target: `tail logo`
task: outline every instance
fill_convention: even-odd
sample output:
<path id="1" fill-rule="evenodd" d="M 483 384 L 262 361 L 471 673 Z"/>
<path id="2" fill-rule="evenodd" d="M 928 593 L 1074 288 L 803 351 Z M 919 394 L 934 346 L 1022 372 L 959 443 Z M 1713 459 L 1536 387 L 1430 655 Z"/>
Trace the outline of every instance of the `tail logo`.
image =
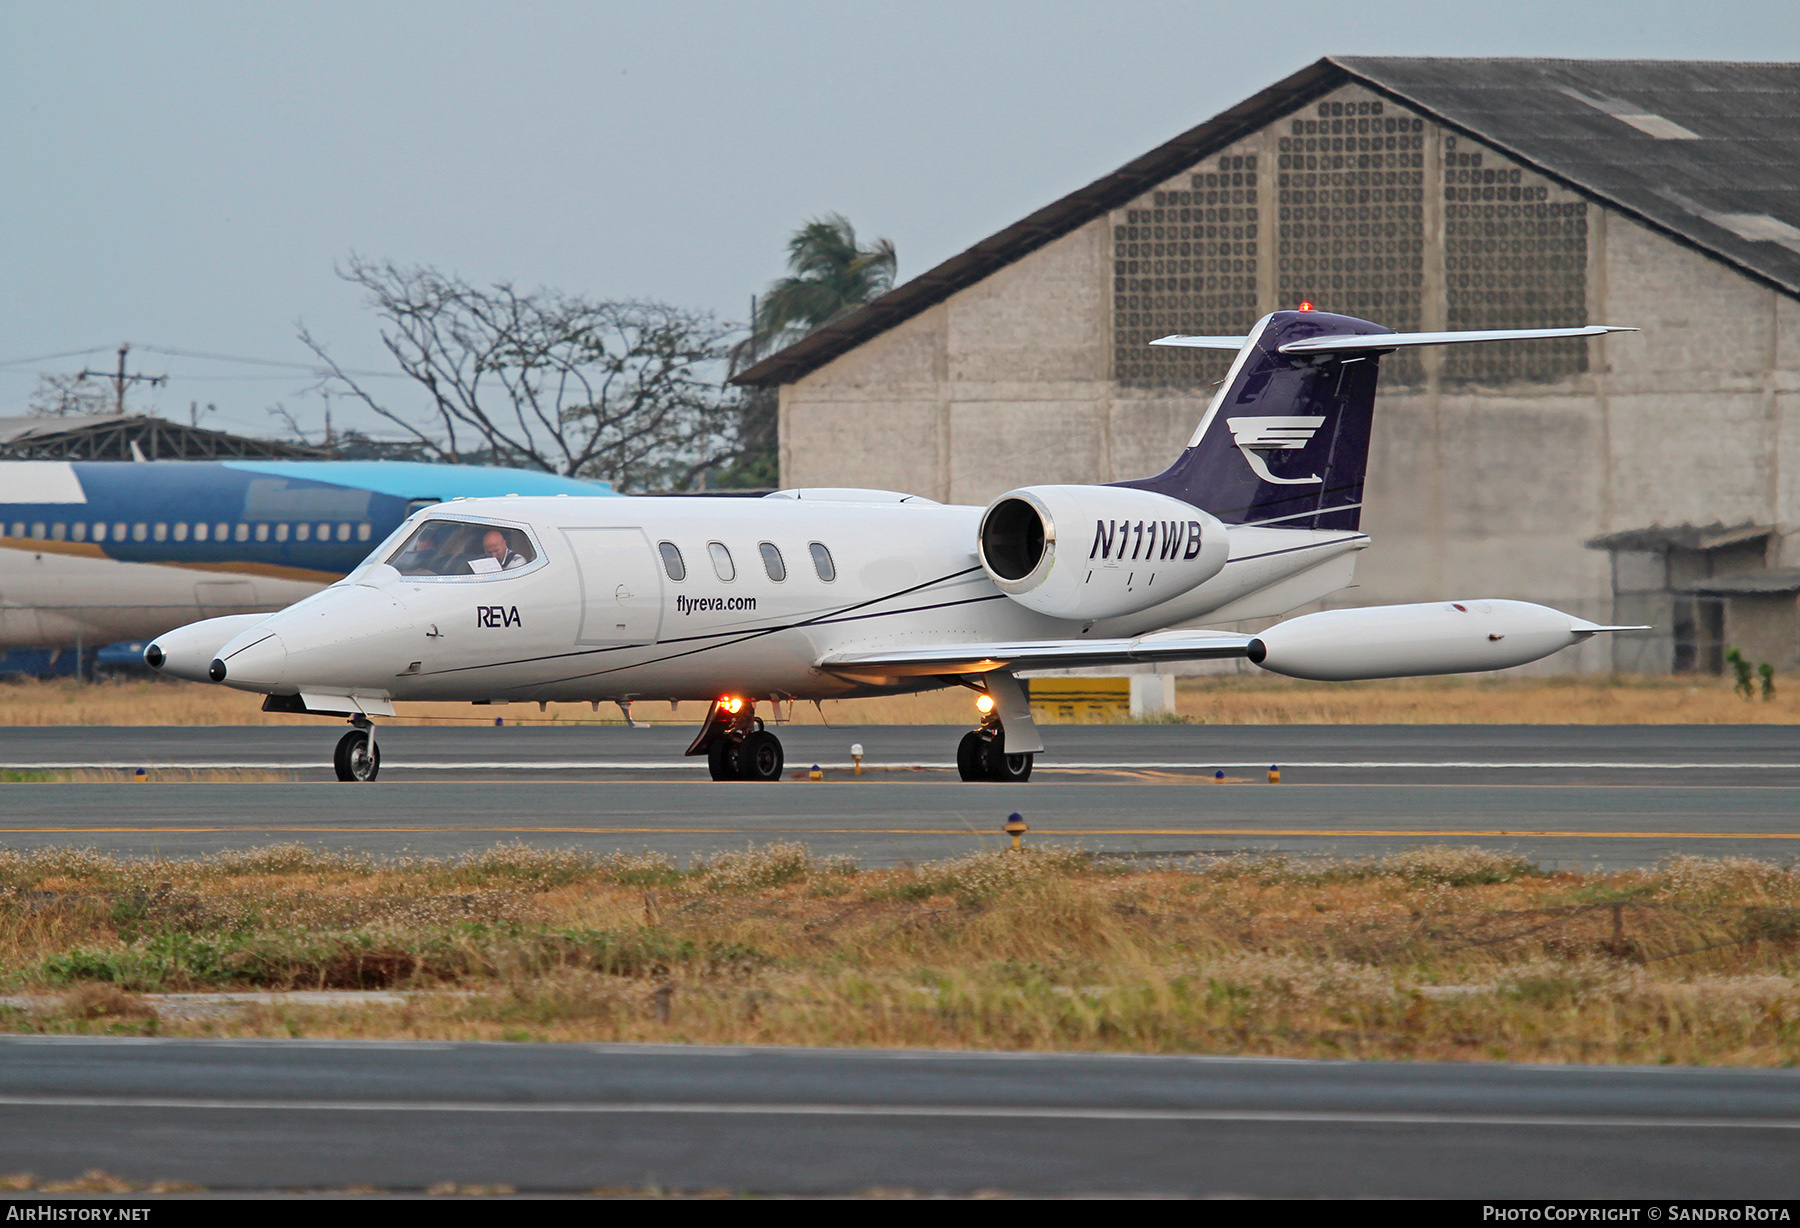
<path id="1" fill-rule="evenodd" d="M 1318 484 L 1324 480 L 1318 475 L 1298 478 L 1279 478 L 1270 472 L 1262 451 L 1296 450 L 1305 447 L 1325 421 L 1324 416 L 1271 416 L 1250 418 L 1231 418 L 1226 421 L 1235 443 L 1256 475 L 1265 482 L 1278 485 Z"/>

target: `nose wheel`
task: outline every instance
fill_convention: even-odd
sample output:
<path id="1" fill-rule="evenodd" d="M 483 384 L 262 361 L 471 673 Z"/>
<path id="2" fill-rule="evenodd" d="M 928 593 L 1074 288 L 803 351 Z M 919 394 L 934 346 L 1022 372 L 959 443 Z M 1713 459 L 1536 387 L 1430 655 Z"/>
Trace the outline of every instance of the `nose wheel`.
<path id="1" fill-rule="evenodd" d="M 982 781 L 1022 783 L 1030 779 L 1034 761 L 1033 753 L 1006 753 L 1004 730 L 999 721 L 986 721 L 981 728 L 967 732 L 958 745 L 957 764 L 960 778 L 964 781 Z"/>
<path id="2" fill-rule="evenodd" d="M 334 766 L 338 780 L 344 782 L 372 782 L 377 778 L 380 767 L 380 752 L 373 735 L 373 725 L 365 722 L 345 733 L 338 743 L 334 755 Z"/>

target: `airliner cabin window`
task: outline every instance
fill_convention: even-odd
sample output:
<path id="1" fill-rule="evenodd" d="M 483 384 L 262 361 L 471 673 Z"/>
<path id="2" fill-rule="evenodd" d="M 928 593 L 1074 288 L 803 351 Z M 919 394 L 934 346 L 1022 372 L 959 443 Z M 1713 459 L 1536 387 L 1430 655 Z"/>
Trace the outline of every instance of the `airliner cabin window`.
<path id="1" fill-rule="evenodd" d="M 673 542 L 662 541 L 658 548 L 666 573 L 672 581 L 679 582 L 685 579 L 685 563 L 677 546 Z"/>
<path id="2" fill-rule="evenodd" d="M 413 577 L 491 575 L 524 567 L 537 558 L 527 534 L 520 530 L 484 524 L 432 518 L 421 523 L 402 545 L 385 560 L 403 575 Z"/>
<path id="3" fill-rule="evenodd" d="M 825 582 L 833 582 L 836 577 L 835 565 L 829 550 L 823 543 L 813 542 L 808 546 L 819 578 Z"/>
<path id="4" fill-rule="evenodd" d="M 772 581 L 781 582 L 786 578 L 785 564 L 779 549 L 772 542 L 759 543 L 759 549 L 767 574 Z"/>
<path id="5" fill-rule="evenodd" d="M 735 579 L 735 566 L 729 551 L 725 545 L 719 542 L 710 542 L 708 548 L 716 573 L 721 581 L 730 582 Z"/>

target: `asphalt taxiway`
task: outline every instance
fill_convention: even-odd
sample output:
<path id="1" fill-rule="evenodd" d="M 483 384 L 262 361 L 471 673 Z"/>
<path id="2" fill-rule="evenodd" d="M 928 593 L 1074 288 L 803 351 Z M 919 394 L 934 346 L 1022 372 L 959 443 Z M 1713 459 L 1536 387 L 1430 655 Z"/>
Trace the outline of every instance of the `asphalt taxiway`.
<path id="1" fill-rule="evenodd" d="M 700 762 L 680 756 L 692 730 L 670 726 L 391 728 L 380 731 L 384 772 L 372 785 L 338 784 L 321 762 L 337 732 L 329 727 L 0 729 L 0 765 L 17 770 L 71 768 L 117 774 L 118 783 L 0 784 L 0 842 L 12 847 L 85 844 L 120 853 L 195 854 L 289 840 L 383 853 L 452 854 L 511 839 L 598 851 L 655 849 L 678 857 L 785 838 L 877 865 L 936 858 L 999 844 L 1006 815 L 1021 812 L 1037 839 L 1076 841 L 1100 853 L 1162 855 L 1243 849 L 1359 855 L 1424 843 L 1472 843 L 1515 850 L 1547 864 L 1638 866 L 1675 854 L 1800 856 L 1800 729 L 1777 726 L 1049 726 L 1038 772 L 1027 785 L 963 784 L 948 763 L 959 729 L 929 726 L 782 729 L 793 779 L 767 784 L 710 782 Z M 157 777 L 209 769 L 282 773 L 292 779 L 178 784 Z M 852 772 L 851 745 L 864 747 L 864 774 Z M 1266 783 L 1269 766 L 1281 766 L 1281 784 Z M 142 766 L 150 783 L 125 785 Z M 826 780 L 804 779 L 816 763 Z"/>
<path id="2" fill-rule="evenodd" d="M 993 1190 L 1030 1194 L 1132 1193 L 1493 1198 L 1789 1198 L 1800 1196 L 1800 1073 L 1790 1070 L 1668 1069 L 842 1050 L 385 1042 L 173 1041 L 12 1036 L 0 1038 L 0 1165 L 59 1180 L 96 1167 L 134 1181 L 185 1181 L 220 1190 L 368 1187 L 414 1191 L 444 1182 L 550 1192 L 618 1188 L 829 1194 L 877 1189 L 953 1193 Z"/>

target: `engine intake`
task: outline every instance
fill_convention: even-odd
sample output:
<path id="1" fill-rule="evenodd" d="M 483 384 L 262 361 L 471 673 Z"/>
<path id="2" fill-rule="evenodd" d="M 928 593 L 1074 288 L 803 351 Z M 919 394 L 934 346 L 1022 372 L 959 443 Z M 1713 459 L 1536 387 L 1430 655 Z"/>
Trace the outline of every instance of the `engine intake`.
<path id="1" fill-rule="evenodd" d="M 1223 526 L 1210 515 L 1169 496 L 1130 488 L 1070 485 L 1023 488 L 999 496 L 985 512 L 978 535 L 978 556 L 991 579 L 1008 597 L 1038 612 L 1066 619 L 1095 620 L 1138 612 L 1169 601 L 1219 573 L 1229 553 Z"/>

